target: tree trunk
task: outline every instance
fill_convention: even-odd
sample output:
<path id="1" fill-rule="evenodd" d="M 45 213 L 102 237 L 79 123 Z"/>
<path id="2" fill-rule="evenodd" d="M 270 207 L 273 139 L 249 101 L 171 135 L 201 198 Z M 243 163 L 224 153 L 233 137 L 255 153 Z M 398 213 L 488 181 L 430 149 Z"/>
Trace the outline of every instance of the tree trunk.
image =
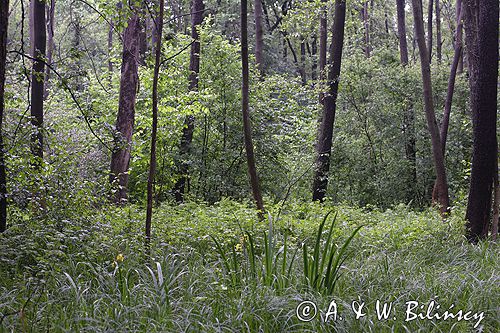
<path id="1" fill-rule="evenodd" d="M 153 30 L 156 34 L 155 59 L 155 63 L 153 80 L 152 103 L 152 121 L 151 144 L 150 161 L 147 188 L 147 204 L 145 228 L 146 244 L 146 250 L 149 251 L 149 246 L 151 235 L 151 230 L 153 198 L 156 168 L 156 145 L 157 135 L 158 113 L 158 84 L 159 72 L 161 61 L 161 46 L 163 25 L 164 7 L 164 0 L 159 0 L 159 13 L 158 18 L 153 22 L 157 27 Z"/>
<path id="2" fill-rule="evenodd" d="M 254 7 L 255 29 L 255 58 L 257 66 L 261 74 L 265 73 L 264 72 L 263 63 L 263 48 L 264 44 L 263 37 L 263 31 L 262 8 L 262 0 L 254 0 Z"/>
<path id="3" fill-rule="evenodd" d="M 52 65 L 52 56 L 54 48 L 55 47 L 53 37 L 54 39 L 54 24 L 55 8 L 55 4 L 56 0 L 50 0 L 50 4 L 46 7 L 47 11 L 47 58 L 46 60 L 47 64 Z M 49 93 L 48 92 L 48 87 L 51 69 L 48 66 L 45 73 L 44 94 L 44 101 L 48 98 Z"/>
<path id="4" fill-rule="evenodd" d="M 317 36 L 315 32 L 313 36 L 312 35 L 311 52 L 312 63 L 311 66 L 311 80 L 316 81 L 318 76 L 317 73 L 317 65 L 318 67 L 317 58 L 317 51 L 318 53 L 317 44 Z"/>
<path id="5" fill-rule="evenodd" d="M 301 37 L 300 48 L 300 54 L 301 54 L 299 71 L 301 76 L 302 84 L 302 85 L 306 85 L 307 81 L 306 70 L 306 44 L 305 39 L 302 35 Z"/>
<path id="6" fill-rule="evenodd" d="M 432 61 L 432 56 L 433 36 L 433 9 L 434 5 L 433 0 L 429 0 L 428 7 L 427 28 L 427 44 L 428 60 L 430 64 Z"/>
<path id="7" fill-rule="evenodd" d="M 441 22 L 441 9 L 439 0 L 435 0 L 436 20 L 436 37 L 437 59 L 439 63 L 441 62 L 442 58 L 442 43 Z"/>
<path id="8" fill-rule="evenodd" d="M 488 234 L 491 203 L 492 185 L 494 177 L 494 172 L 496 153 L 497 89 L 498 79 L 498 70 L 499 4 L 498 0 L 465 0 L 463 8 L 465 16 L 466 38 L 468 54 L 470 97 L 473 125 L 473 148 L 469 195 L 466 214 L 467 238 L 472 242 L 476 242 L 480 239 L 486 238 Z"/>
<path id="9" fill-rule="evenodd" d="M 369 5 L 368 1 L 365 1 L 363 5 L 362 14 L 363 23 L 364 27 L 364 33 L 365 45 L 364 49 L 366 58 L 369 58 L 371 54 L 370 37 L 370 33 L 369 28 L 370 30 L 369 15 L 369 10 L 368 12 Z"/>
<path id="10" fill-rule="evenodd" d="M 110 20 L 110 25 L 108 31 L 108 39 L 107 43 L 108 49 L 108 67 L 109 83 L 110 88 L 112 84 L 113 70 L 112 54 L 113 44 L 113 38 L 114 22 Z"/>
<path id="11" fill-rule="evenodd" d="M 456 13 L 457 27 L 460 25 L 464 26 L 463 25 L 463 15 L 462 4 L 462 0 L 456 0 Z M 463 52 L 460 54 L 459 61 L 457 71 L 458 75 L 463 73 L 463 65 L 464 67 L 463 60 L 464 55 Z M 460 45 L 463 45 L 463 31 L 458 32 L 458 30 L 457 30 L 455 42 L 455 48 L 457 47 L 457 43 L 460 43 Z"/>
<path id="12" fill-rule="evenodd" d="M 247 0 L 241 0 L 241 45 L 242 67 L 242 107 L 243 125 L 245 146 L 247 158 L 248 172 L 253 195 L 259 213 L 259 217 L 262 221 L 265 212 L 255 163 L 255 159 L 252 139 L 250 118 L 249 111 L 249 74 L 248 51 L 248 36 L 247 13 Z"/>
<path id="13" fill-rule="evenodd" d="M 0 5 L 0 233 L 5 232 L 7 225 L 7 194 L 5 160 L 5 154 L 3 140 L 3 121 L 5 106 L 5 73 L 6 65 L 7 43 L 8 22 L 9 12 L 9 0 L 3 0 Z"/>
<path id="14" fill-rule="evenodd" d="M 325 197 L 328 184 L 331 151 L 337 98 L 341 66 L 344 32 L 346 8 L 346 4 L 345 0 L 335 0 L 335 15 L 333 29 L 333 42 L 330 51 L 330 59 L 331 65 L 328 74 L 328 92 L 324 97 L 324 103 L 322 120 L 318 139 L 315 172 L 313 184 L 313 201 L 323 201 Z"/>
<path id="15" fill-rule="evenodd" d="M 408 55 L 408 50 L 406 33 L 405 12 L 405 0 L 397 0 L 397 13 L 398 35 L 399 41 L 400 57 L 402 65 L 405 66 L 409 63 Z"/>
<path id="16" fill-rule="evenodd" d="M 111 159 L 111 168 L 110 181 L 119 186 L 114 199 L 117 204 L 123 203 L 127 198 L 128 177 L 131 149 L 131 142 L 133 131 L 135 116 L 135 104 L 138 85 L 138 69 L 140 29 L 139 16 L 135 13 L 130 18 L 123 37 L 123 46 L 120 87 L 119 106 L 116 124 L 115 143 Z"/>
<path id="17" fill-rule="evenodd" d="M 321 9 L 320 18 L 320 31 L 319 54 L 319 77 L 322 85 L 323 85 L 326 77 L 327 49 L 327 36 L 328 32 L 327 23 L 327 18 L 328 10 L 326 4 L 326 0 L 322 0 L 323 4 Z M 323 104 L 324 97 L 324 93 L 321 91 L 319 95 L 319 100 L 320 104 Z"/>
<path id="18" fill-rule="evenodd" d="M 32 44 L 33 46 L 33 54 L 36 59 L 33 63 L 31 95 L 31 123 L 35 131 L 32 136 L 31 140 L 32 146 L 32 152 L 36 159 L 35 166 L 39 168 L 43 159 L 43 108 L 45 55 L 46 49 L 46 35 L 45 4 L 43 0 L 32 0 L 33 4 L 33 15 L 32 34 L 34 39 Z"/>
<path id="19" fill-rule="evenodd" d="M 500 196 L 500 184 L 499 180 L 498 157 L 498 139 L 495 147 L 497 148 L 496 153 L 495 163 L 494 178 L 494 191 L 493 212 L 491 232 L 492 241 L 496 241 L 498 237 L 498 231 L 500 212 L 499 214 Z"/>
<path id="20" fill-rule="evenodd" d="M 420 55 L 425 109 L 427 123 L 432 143 L 432 150 L 435 170 L 436 174 L 437 192 L 437 197 L 433 197 L 433 202 L 439 204 L 441 213 L 444 217 L 447 214 L 449 206 L 448 186 L 446 176 L 446 172 L 443 153 L 442 150 L 440 134 L 435 115 L 432 91 L 429 57 L 426 47 L 425 42 L 423 20 L 421 0 L 412 0 L 416 37 Z"/>
<path id="21" fill-rule="evenodd" d="M 458 24 L 456 30 L 456 40 L 453 60 L 451 65 L 450 72 L 449 80 L 448 81 L 447 94 L 445 102 L 444 113 L 442 122 L 441 127 L 441 131 L 442 149 L 444 155 L 446 151 L 446 146 L 449 123 L 454 92 L 457 71 L 462 52 L 462 47 L 461 38 L 457 38 L 462 35 L 462 11 L 459 14 Z"/>
<path id="22" fill-rule="evenodd" d="M 180 203 L 184 201 L 185 190 L 189 175 L 189 157 L 192 140 L 193 139 L 194 125 L 195 118 L 191 114 L 185 118 L 179 153 L 181 160 L 179 168 L 180 176 L 174 187 L 174 193 L 176 201 Z M 198 31 L 197 32 L 198 26 L 203 22 L 203 13 L 204 5 L 203 0 L 192 0 L 191 17 L 192 22 L 191 27 L 191 36 L 193 41 L 190 52 L 190 60 L 189 91 L 198 91 L 198 81 L 200 58 L 200 43 Z"/>

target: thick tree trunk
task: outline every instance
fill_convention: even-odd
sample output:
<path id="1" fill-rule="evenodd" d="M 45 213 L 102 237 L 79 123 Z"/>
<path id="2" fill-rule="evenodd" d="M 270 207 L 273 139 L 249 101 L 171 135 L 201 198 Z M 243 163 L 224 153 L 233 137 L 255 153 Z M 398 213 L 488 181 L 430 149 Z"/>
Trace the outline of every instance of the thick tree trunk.
<path id="1" fill-rule="evenodd" d="M 327 75 L 326 71 L 327 57 L 327 33 L 328 35 L 327 20 L 328 10 L 326 5 L 323 4 L 321 9 L 320 18 L 320 30 L 319 53 L 319 77 L 322 85 L 323 85 Z M 324 98 L 324 94 L 322 90 L 319 94 L 319 100 L 320 104 L 323 104 Z M 326 0 L 322 0 L 322 2 L 326 4 Z"/>
<path id="2" fill-rule="evenodd" d="M 433 0 L 429 0 L 428 7 L 427 28 L 427 44 L 428 60 L 430 64 L 432 61 L 432 57 L 433 37 L 433 9 L 434 5 Z"/>
<path id="3" fill-rule="evenodd" d="M 43 0 L 32 0 L 33 4 L 33 15 L 32 34 L 34 39 L 32 44 L 33 46 L 33 54 L 36 59 L 33 63 L 31 95 L 31 123 L 35 131 L 32 136 L 31 140 L 32 144 L 32 152 L 36 159 L 35 166 L 40 167 L 40 163 L 43 159 L 43 108 L 45 55 L 46 49 L 46 31 L 45 8 L 45 4 Z"/>
<path id="4" fill-rule="evenodd" d="M 262 0 L 254 0 L 254 7 L 255 29 L 255 58 L 257 66 L 261 74 L 265 73 L 264 72 L 263 61 L 263 48 L 264 44 L 263 37 L 263 31 L 262 8 Z"/>
<path id="5" fill-rule="evenodd" d="M 437 59 L 439 63 L 441 62 L 442 58 L 442 42 L 441 21 L 441 9 L 439 0 L 435 0 L 436 22 L 436 45 Z"/>
<path id="6" fill-rule="evenodd" d="M 50 0 L 50 4 L 47 5 L 47 21 L 48 19 L 47 26 L 47 58 L 46 60 L 47 64 L 52 65 L 52 56 L 54 48 L 55 47 L 53 37 L 54 39 L 54 26 L 55 8 L 55 4 L 56 0 Z M 44 93 L 44 99 L 47 99 L 49 94 L 48 89 L 50 74 L 51 69 L 47 66 L 45 74 Z"/>
<path id="7" fill-rule="evenodd" d="M 432 151 L 436 175 L 437 191 L 437 197 L 433 198 L 433 202 L 439 204 L 441 213 L 444 217 L 448 211 L 449 205 L 448 187 L 444 159 L 442 150 L 440 134 L 435 115 L 432 91 L 429 57 L 425 43 L 423 20 L 421 0 L 412 0 L 416 36 L 421 62 L 421 67 L 424 97 L 425 110 L 428 127 L 432 143 Z"/>
<path id="8" fill-rule="evenodd" d="M 123 36 L 123 49 L 121 71 L 119 103 L 119 107 L 116 124 L 115 145 L 112 153 L 110 181 L 119 186 L 114 199 L 117 204 L 121 204 L 127 199 L 128 175 L 131 151 L 131 142 L 133 131 L 135 116 L 135 104 L 138 85 L 138 70 L 140 27 L 138 14 L 134 14 L 129 20 Z"/>
<path id="9" fill-rule="evenodd" d="M 346 4 L 345 0 L 335 0 L 335 16 L 333 28 L 333 41 L 330 56 L 331 66 L 328 75 L 328 84 L 329 88 L 328 92 L 324 97 L 324 104 L 322 120 L 318 139 L 315 172 L 313 184 L 313 201 L 323 201 L 327 191 L 330 163 L 330 159 L 332 143 L 334 122 L 335 118 L 337 97 L 340 75 L 344 34 L 346 8 Z"/>
<path id="10" fill-rule="evenodd" d="M 497 89 L 498 79 L 498 70 L 499 4 L 498 0 L 465 0 L 463 8 L 465 17 L 466 39 L 468 54 L 469 74 L 469 80 L 471 92 L 471 103 L 473 126 L 473 148 L 470 184 L 466 216 L 467 224 L 467 237 L 472 243 L 488 236 L 492 188 L 496 154 Z"/>
<path id="11" fill-rule="evenodd" d="M 5 78 L 7 46 L 8 19 L 9 15 L 9 0 L 5 0 L 0 3 L 0 233 L 5 232 L 7 225 L 7 194 L 5 160 L 5 154 L 3 140 L 3 121 L 5 106 Z"/>
<path id="12" fill-rule="evenodd" d="M 247 0 L 241 0 L 241 45 L 242 67 L 242 107 L 243 125 L 245 146 L 247 158 L 248 171 L 253 195 L 257 208 L 259 211 L 259 217 L 262 221 L 265 212 L 262 198 L 258 176 L 255 163 L 255 159 L 252 139 L 250 118 L 249 111 L 249 78 L 248 43 L 247 5 Z"/>
<path id="13" fill-rule="evenodd" d="M 146 250 L 149 251 L 149 246 L 151 235 L 152 212 L 153 206 L 153 198 L 155 178 L 156 168 L 156 145 L 157 135 L 158 113 L 158 86 L 159 72 L 161 61 L 161 46 L 163 25 L 164 9 L 164 0 L 159 0 L 159 14 L 157 20 L 154 21 L 156 26 L 154 30 L 156 34 L 155 41 L 156 41 L 155 52 L 155 63 L 153 80 L 152 103 L 152 121 L 151 144 L 150 161 L 147 188 L 147 204 L 145 228 L 146 244 Z"/>
<path id="14" fill-rule="evenodd" d="M 397 15 L 398 35 L 399 41 L 400 57 L 402 65 L 405 66 L 407 65 L 409 60 L 408 57 L 408 51 L 406 31 L 405 14 L 405 0 L 397 0 Z"/>
<path id="15" fill-rule="evenodd" d="M 176 201 L 180 203 L 184 201 L 184 196 L 189 176 L 189 158 L 191 145 L 193 137 L 195 117 L 191 115 L 185 118 L 179 153 L 181 160 L 179 168 L 180 176 L 174 187 L 174 193 Z M 189 91 L 198 91 L 198 81 L 200 58 L 200 43 L 198 31 L 198 26 L 202 23 L 204 6 L 203 0 L 192 0 L 191 17 L 191 36 L 193 41 L 190 52 L 190 60 Z"/>

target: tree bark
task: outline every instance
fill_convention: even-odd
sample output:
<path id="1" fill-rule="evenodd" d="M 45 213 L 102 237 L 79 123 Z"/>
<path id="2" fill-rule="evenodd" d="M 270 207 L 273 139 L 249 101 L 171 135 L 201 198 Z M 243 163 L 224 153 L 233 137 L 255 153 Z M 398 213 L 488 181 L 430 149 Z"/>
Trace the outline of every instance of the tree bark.
<path id="1" fill-rule="evenodd" d="M 263 60 L 263 49 L 264 45 L 263 34 L 262 6 L 262 0 L 254 0 L 254 7 L 255 29 L 255 57 L 256 63 L 260 73 L 262 74 L 264 73 Z"/>
<path id="2" fill-rule="evenodd" d="M 432 91 L 429 56 L 425 43 L 422 9 L 421 0 L 412 0 L 416 37 L 420 55 L 425 109 L 427 123 L 432 143 L 432 151 L 436 175 L 437 191 L 437 197 L 433 197 L 433 202 L 439 204 L 441 213 L 444 217 L 447 213 L 449 208 L 448 183 L 447 185 L 445 164 L 442 150 L 440 134 L 435 115 Z"/>
<path id="3" fill-rule="evenodd" d="M 249 74 L 248 51 L 248 35 L 247 12 L 247 0 L 241 0 L 241 45 L 242 67 L 242 111 L 243 121 L 244 139 L 247 158 L 248 172 L 253 195 L 259 213 L 259 217 L 262 221 L 265 212 L 261 193 L 259 180 L 256 168 L 255 161 L 251 130 L 251 125 L 249 111 Z"/>
<path id="4" fill-rule="evenodd" d="M 184 196 L 189 175 L 189 157 L 191 145 L 193 137 L 195 117 L 190 115 L 185 118 L 179 153 L 181 160 L 179 168 L 180 176 L 174 187 L 174 192 L 175 198 L 178 203 L 182 203 L 184 200 Z M 198 31 L 198 26 L 202 23 L 204 6 L 203 0 L 193 0 L 191 8 L 191 36 L 193 41 L 190 52 L 190 60 L 189 91 L 198 91 L 198 81 L 200 58 L 200 43 Z"/>
<path id="5" fill-rule="evenodd" d="M 0 3 L 0 233 L 5 232 L 7 225 L 7 184 L 5 162 L 5 149 L 3 141 L 3 121 L 5 106 L 5 76 L 6 66 L 7 44 L 8 21 L 9 13 L 9 0 L 5 0 Z"/>
<path id="6" fill-rule="evenodd" d="M 446 151 L 446 146 L 449 123 L 453 98 L 456 79 L 457 71 L 459 63 L 462 53 L 462 45 L 461 38 L 457 38 L 462 35 L 462 11 L 459 14 L 458 24 L 456 30 L 456 40 L 454 54 L 450 70 L 450 74 L 448 82 L 447 94 L 445 102 L 443 118 L 441 126 L 441 131 L 442 149 L 444 155 Z"/>
<path id="7" fill-rule="evenodd" d="M 468 53 L 469 81 L 471 93 L 470 98 L 472 112 L 473 130 L 473 146 L 471 176 L 466 216 L 467 237 L 469 241 L 474 242 L 486 238 L 488 234 L 491 203 L 492 185 L 494 177 L 494 172 L 496 153 L 497 90 L 498 78 L 498 70 L 499 4 L 498 0 L 465 0 L 463 8 L 465 16 L 466 40 Z"/>
<path id="8" fill-rule="evenodd" d="M 369 9 L 368 11 L 369 5 L 368 1 L 365 1 L 363 5 L 362 14 L 364 30 L 365 48 L 364 46 L 365 55 L 368 59 L 371 55 L 370 34 Z"/>
<path id="9" fill-rule="evenodd" d="M 405 12 L 405 0 L 396 0 L 397 8 L 397 15 L 398 35 L 399 41 L 400 57 L 402 65 L 405 66 L 409 63 L 408 53 L 408 49 L 406 33 Z"/>
<path id="10" fill-rule="evenodd" d="M 138 85 L 138 70 L 140 27 L 139 18 L 136 12 L 130 18 L 123 37 L 123 45 L 120 86 L 119 106 L 116 124 L 115 143 L 111 159 L 111 170 L 110 179 L 111 183 L 116 183 L 118 187 L 114 200 L 118 204 L 123 204 L 127 197 L 128 175 L 131 152 L 131 143 L 135 118 L 135 104 Z"/>
<path id="11" fill-rule="evenodd" d="M 311 80 L 316 81 L 318 76 L 317 73 L 318 62 L 317 61 L 317 54 L 318 50 L 317 45 L 317 37 L 316 33 L 312 36 L 311 49 L 311 56 L 312 60 L 311 69 Z"/>
<path id="12" fill-rule="evenodd" d="M 153 206 L 153 198 L 155 178 L 156 168 L 156 146 L 157 136 L 158 114 L 158 83 L 161 60 L 161 46 L 163 26 L 164 8 L 164 0 L 159 0 L 159 13 L 158 18 L 153 22 L 157 27 L 153 30 L 156 34 L 155 59 L 155 63 L 153 79 L 152 102 L 152 121 L 151 144 L 150 161 L 147 188 L 147 204 L 145 228 L 146 244 L 146 250 L 149 251 L 149 245 L 151 237 L 152 212 Z"/>
<path id="13" fill-rule="evenodd" d="M 462 0 L 456 0 L 456 13 L 457 27 L 460 25 L 464 26 L 463 25 L 463 15 L 462 4 Z M 464 67 L 463 60 L 464 55 L 463 52 L 462 52 L 459 58 L 459 61 L 457 70 L 458 74 L 462 74 L 463 72 L 463 65 Z M 463 45 L 463 31 L 458 32 L 458 30 L 457 30 L 455 42 L 455 49 L 457 45 L 457 43 L 460 43 L 460 45 Z"/>
<path id="14" fill-rule="evenodd" d="M 35 131 L 32 136 L 31 140 L 32 146 L 32 152 L 36 160 L 35 167 L 40 168 L 43 157 L 43 108 L 44 86 L 44 76 L 46 45 L 46 31 L 45 8 L 45 4 L 43 0 L 32 0 L 33 20 L 32 28 L 33 42 L 33 55 L 36 60 L 33 62 L 31 96 L 31 123 Z"/>
<path id="15" fill-rule="evenodd" d="M 320 30 L 319 53 L 319 77 L 322 85 L 323 85 L 327 75 L 326 71 L 327 57 L 327 33 L 328 35 L 327 20 L 328 10 L 326 4 L 326 0 L 322 0 L 322 6 L 320 16 Z M 324 93 L 321 91 L 319 95 L 319 100 L 320 104 L 323 104 L 324 97 Z"/>
<path id="16" fill-rule="evenodd" d="M 306 70 L 306 44 L 305 39 L 302 35 L 301 37 L 300 48 L 301 59 L 300 57 L 300 72 L 302 83 L 302 85 L 306 85 L 307 81 Z"/>
<path id="17" fill-rule="evenodd" d="M 427 28 L 427 48 L 429 63 L 433 62 L 432 61 L 432 57 L 433 37 L 433 9 L 434 5 L 433 0 L 429 0 L 428 7 Z"/>
<path id="18" fill-rule="evenodd" d="M 345 0 L 335 0 L 335 15 L 333 27 L 333 42 L 330 51 L 330 59 L 331 65 L 328 74 L 328 92 L 324 97 L 324 103 L 322 120 L 318 139 L 315 172 L 313 184 L 313 201 L 323 201 L 325 197 L 328 185 L 328 181 L 330 165 L 330 159 L 333 135 L 333 128 L 335 119 L 336 105 L 340 75 L 344 34 L 346 8 L 346 4 Z"/>
<path id="19" fill-rule="evenodd" d="M 499 180 L 498 157 L 498 139 L 496 145 L 497 150 L 496 151 L 495 165 L 494 176 L 494 188 L 493 212 L 491 232 L 492 241 L 496 241 L 498 237 L 498 231 L 500 212 L 499 214 L 500 196 L 500 184 Z"/>
<path id="20" fill-rule="evenodd" d="M 442 42 L 441 21 L 441 9 L 439 0 L 435 0 L 436 21 L 436 45 L 437 59 L 439 63 L 441 62 L 442 58 Z"/>
<path id="21" fill-rule="evenodd" d="M 50 0 L 50 4 L 46 6 L 47 12 L 47 21 L 48 19 L 47 26 L 47 61 L 46 59 L 47 64 L 52 65 L 52 56 L 54 48 L 55 47 L 53 37 L 54 39 L 54 28 L 55 6 L 56 0 Z M 48 87 L 50 75 L 50 69 L 48 66 L 45 73 L 44 94 L 44 101 L 48 98 L 49 93 L 48 92 Z"/>

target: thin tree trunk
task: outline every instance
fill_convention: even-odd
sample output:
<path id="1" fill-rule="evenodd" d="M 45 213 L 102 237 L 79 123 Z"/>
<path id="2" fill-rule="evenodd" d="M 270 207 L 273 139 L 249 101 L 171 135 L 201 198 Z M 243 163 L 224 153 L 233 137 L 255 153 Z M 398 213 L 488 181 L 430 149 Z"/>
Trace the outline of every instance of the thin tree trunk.
<path id="1" fill-rule="evenodd" d="M 449 123 L 453 98 L 456 79 L 458 65 L 461 57 L 462 51 L 462 45 L 461 40 L 457 37 L 462 35 L 462 12 L 459 13 L 458 25 L 456 31 L 456 37 L 457 35 L 455 46 L 454 55 L 450 70 L 450 74 L 448 82 L 447 94 L 445 102 L 444 113 L 442 122 L 441 127 L 441 131 L 442 149 L 444 155 L 446 151 L 446 146 Z"/>
<path id="2" fill-rule="evenodd" d="M 301 56 L 300 61 L 300 73 L 302 81 L 302 85 L 306 85 L 307 81 L 306 70 L 306 45 L 305 38 L 302 36 L 301 35 L 300 52 Z"/>
<path id="3" fill-rule="evenodd" d="M 322 0 L 323 4 L 322 5 L 320 16 L 320 31 L 319 54 L 319 72 L 320 76 L 319 77 L 322 85 L 323 85 L 326 77 L 327 49 L 327 36 L 328 32 L 327 23 L 327 18 L 328 10 L 326 4 L 326 0 Z M 322 105 L 324 98 L 324 93 L 320 91 L 319 97 L 319 101 Z"/>
<path id="4" fill-rule="evenodd" d="M 111 86 L 112 85 L 113 69 L 112 55 L 113 43 L 113 38 L 114 22 L 110 20 L 110 25 L 108 31 L 108 44 L 107 42 L 108 50 L 108 68 L 109 82 L 109 86 Z"/>
<path id="5" fill-rule="evenodd" d="M 437 59 L 439 63 L 441 62 L 442 58 L 442 42 L 441 21 L 441 9 L 439 0 L 435 0 L 436 20 L 436 45 Z"/>
<path id="6" fill-rule="evenodd" d="M 369 15 L 369 10 L 368 12 L 369 5 L 368 1 L 365 1 L 363 5 L 362 15 L 364 28 L 364 33 L 365 45 L 364 49 L 366 58 L 369 58 L 371 54 L 370 37 L 370 33 L 369 28 L 370 30 Z"/>
<path id="7" fill-rule="evenodd" d="M 463 25 L 463 21 L 462 0 L 456 0 L 456 12 L 457 28 L 459 25 Z M 463 51 L 459 57 L 459 61 L 457 70 L 458 74 L 462 74 L 463 72 L 463 58 L 464 56 Z M 455 49 L 458 44 L 456 43 L 460 43 L 460 45 L 463 45 L 463 32 L 458 33 L 458 30 L 457 30 L 455 42 Z"/>
<path id="8" fill-rule="evenodd" d="M 193 137 L 195 117 L 190 115 L 185 118 L 179 153 L 181 160 L 179 168 L 180 176 L 174 187 L 174 192 L 175 198 L 178 203 L 182 203 L 184 200 L 184 196 L 186 189 L 186 183 L 188 183 L 189 165 L 189 157 L 191 145 Z M 189 91 L 198 91 L 198 81 L 200 58 L 200 43 L 198 31 L 198 26 L 203 22 L 203 13 L 204 5 L 203 0 L 192 0 L 191 17 L 192 22 L 191 29 L 191 36 L 193 41 L 190 52 L 190 60 Z"/>
<path id="9" fill-rule="evenodd" d="M 112 154 L 110 179 L 111 183 L 117 183 L 118 187 L 114 200 L 118 204 L 122 204 L 127 199 L 128 175 L 131 151 L 131 142 L 133 131 L 135 116 L 135 104 L 138 85 L 138 70 L 140 27 L 139 18 L 137 14 L 133 14 L 128 21 L 128 25 L 124 32 L 120 87 L 119 106 L 116 124 L 115 145 Z"/>
<path id="10" fill-rule="evenodd" d="M 0 233 L 5 232 L 7 225 L 7 184 L 5 164 L 5 149 L 3 141 L 3 121 L 5 106 L 5 80 L 7 45 L 8 19 L 9 15 L 9 1 L 5 0 L 0 3 Z"/>
<path id="11" fill-rule="evenodd" d="M 49 5 L 47 7 L 47 21 L 48 19 L 47 26 L 47 61 L 46 59 L 47 64 L 52 65 L 52 56 L 54 48 L 55 47 L 53 37 L 54 39 L 54 24 L 55 8 L 55 4 L 56 0 L 51 0 Z M 48 91 L 48 87 L 50 75 L 50 69 L 48 66 L 45 73 L 44 96 L 45 101 L 49 95 Z"/>
<path id="12" fill-rule="evenodd" d="M 500 214 L 499 212 L 500 198 L 500 184 L 499 180 L 498 157 L 498 139 L 495 147 L 497 148 L 496 153 L 495 163 L 494 180 L 494 191 L 493 212 L 491 232 L 492 241 L 496 241 L 498 237 L 498 230 Z"/>
<path id="13" fill-rule="evenodd" d="M 35 131 L 32 136 L 31 140 L 32 144 L 32 152 L 36 159 L 35 166 L 39 168 L 43 159 L 43 108 L 45 55 L 46 51 L 46 35 L 45 4 L 43 0 L 33 0 L 33 17 L 32 34 L 34 39 L 32 44 L 33 46 L 33 54 L 36 59 L 33 63 L 31 97 L 31 123 Z"/>
<path id="14" fill-rule="evenodd" d="M 312 38 L 311 49 L 312 64 L 311 65 L 311 80 L 316 81 L 318 76 L 317 73 L 318 62 L 317 61 L 317 54 L 318 50 L 317 45 L 317 37 L 316 33 L 315 33 Z"/>
<path id="15" fill-rule="evenodd" d="M 430 64 L 432 61 L 432 57 L 433 37 L 433 9 L 434 5 L 433 0 L 429 0 L 428 7 L 427 28 L 427 44 L 428 60 Z"/>
<path id="16" fill-rule="evenodd" d="M 466 37 L 468 55 L 470 94 L 473 125 L 473 147 L 469 194 L 466 215 L 467 238 L 472 242 L 476 242 L 487 237 L 488 233 L 491 204 L 492 187 L 497 147 L 496 129 L 497 111 L 498 59 L 499 54 L 498 45 L 499 32 L 498 28 L 499 16 L 499 0 L 465 0 L 463 8 L 465 17 Z"/>
<path id="17" fill-rule="evenodd" d="M 346 4 L 345 0 L 335 0 L 335 15 L 333 29 L 333 42 L 330 51 L 330 58 L 331 66 L 328 75 L 328 84 L 329 88 L 328 92 L 324 97 L 324 104 L 323 113 L 319 136 L 317 146 L 316 167 L 313 184 L 313 201 L 323 201 L 325 197 L 328 184 L 331 151 L 337 99 L 342 57 L 346 8 Z"/>
<path id="18" fill-rule="evenodd" d="M 249 177 L 254 199 L 259 213 L 259 217 L 262 221 L 265 212 L 260 187 L 259 180 L 256 168 L 255 161 L 251 130 L 251 125 L 249 111 L 249 74 L 248 51 L 248 35 L 247 12 L 247 0 L 241 0 L 241 45 L 242 67 L 242 109 L 243 123 L 245 147 L 246 151 Z"/>
<path id="19" fill-rule="evenodd" d="M 156 168 L 156 145 L 157 135 L 158 113 L 158 86 L 159 72 L 161 61 L 161 46 L 163 25 L 164 7 L 164 0 L 159 0 L 159 17 L 154 21 L 157 26 L 154 30 L 156 34 L 155 59 L 155 63 L 153 80 L 152 103 L 152 121 L 151 144 L 150 161 L 147 188 L 147 205 L 145 229 L 146 243 L 146 250 L 149 251 L 149 246 L 151 235 L 152 209 L 153 209 L 153 197 Z"/>
<path id="20" fill-rule="evenodd" d="M 263 61 L 263 48 L 264 44 L 263 37 L 263 31 L 262 8 L 262 0 L 254 0 L 254 7 L 255 29 L 255 58 L 257 66 L 261 74 L 265 73 L 264 72 Z"/>
<path id="21" fill-rule="evenodd" d="M 442 150 L 440 134 L 435 115 L 432 91 L 429 57 L 426 47 L 425 42 L 423 20 L 421 0 L 412 0 L 416 37 L 420 55 L 421 63 L 422 80 L 423 84 L 425 110 L 428 127 L 432 143 L 432 151 L 436 175 L 437 189 L 437 197 L 433 197 L 433 202 L 439 204 L 441 213 L 444 217 L 447 214 L 449 206 L 448 186 L 446 176 L 446 172 L 443 153 Z"/>

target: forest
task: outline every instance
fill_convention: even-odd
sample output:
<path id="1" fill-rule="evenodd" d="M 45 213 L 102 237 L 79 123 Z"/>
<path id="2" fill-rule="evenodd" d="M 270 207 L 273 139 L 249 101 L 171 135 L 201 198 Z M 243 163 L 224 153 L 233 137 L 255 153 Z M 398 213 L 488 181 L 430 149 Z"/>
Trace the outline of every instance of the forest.
<path id="1" fill-rule="evenodd" d="M 500 214 L 500 187 L 497 125 L 500 51 L 499 0 L 116 0 L 0 0 L 0 332 L 500 332 L 500 252 L 497 239 Z"/>

